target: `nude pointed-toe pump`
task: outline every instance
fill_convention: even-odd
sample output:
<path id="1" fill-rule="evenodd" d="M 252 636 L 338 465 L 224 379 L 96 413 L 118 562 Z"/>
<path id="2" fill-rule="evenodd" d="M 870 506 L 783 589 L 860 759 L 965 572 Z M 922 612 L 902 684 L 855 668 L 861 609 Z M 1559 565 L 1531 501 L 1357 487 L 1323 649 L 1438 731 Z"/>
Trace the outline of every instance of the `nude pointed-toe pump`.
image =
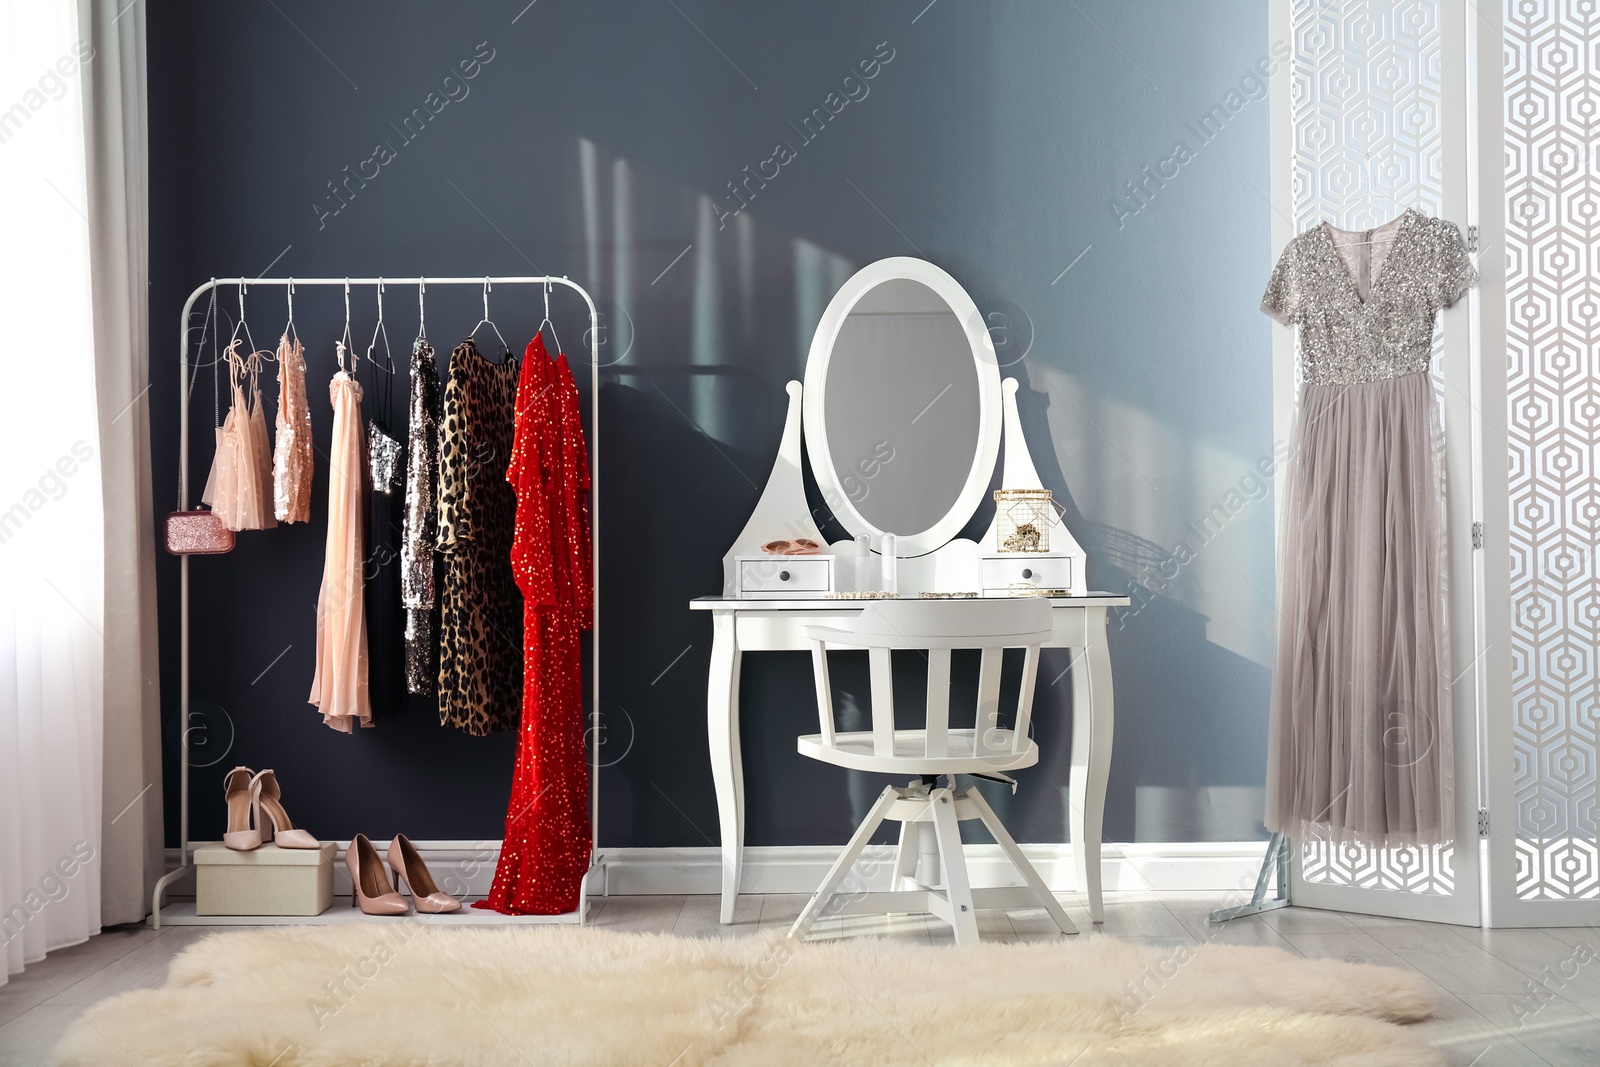
<path id="1" fill-rule="evenodd" d="M 314 849 L 320 847 L 320 842 L 305 830 L 296 828 L 292 824 L 281 801 L 281 790 L 274 773 L 270 768 L 256 774 L 252 783 L 256 788 L 256 806 L 257 822 L 263 841 L 275 841 L 278 847 L 294 849 Z"/>
<path id="2" fill-rule="evenodd" d="M 403 915 L 409 911 L 408 905 L 390 884 L 379 855 L 369 839 L 363 834 L 357 834 L 352 840 L 345 857 L 346 865 L 352 881 L 352 906 L 358 906 L 363 913 L 371 915 Z"/>
<path id="3" fill-rule="evenodd" d="M 439 890 L 417 849 L 404 834 L 397 834 L 388 848 L 387 859 L 394 872 L 396 890 L 402 889 L 402 878 L 410 890 L 418 913 L 440 914 L 460 911 L 461 905 L 457 899 Z"/>
<path id="4" fill-rule="evenodd" d="M 252 826 L 252 816 L 256 807 L 257 788 L 251 769 L 241 766 L 234 769 L 226 776 L 224 786 L 228 817 L 223 843 L 229 849 L 244 851 L 258 849 L 262 843 L 259 818 Z"/>

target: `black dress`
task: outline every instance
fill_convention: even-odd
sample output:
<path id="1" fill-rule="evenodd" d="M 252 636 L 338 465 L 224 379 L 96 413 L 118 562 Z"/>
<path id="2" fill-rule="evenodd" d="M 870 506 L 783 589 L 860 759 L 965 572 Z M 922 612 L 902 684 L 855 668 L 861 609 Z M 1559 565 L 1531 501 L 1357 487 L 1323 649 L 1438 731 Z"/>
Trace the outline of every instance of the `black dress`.
<path id="1" fill-rule="evenodd" d="M 404 641 L 405 613 L 401 595 L 401 554 L 405 484 L 404 446 L 393 430 L 395 423 L 392 411 L 394 370 L 376 365 L 370 359 L 365 362 L 364 375 L 371 384 L 366 393 L 371 403 L 367 434 L 368 454 L 368 508 L 367 553 L 363 562 L 365 608 L 368 642 L 369 692 L 374 721 L 396 718 L 407 706 Z"/>

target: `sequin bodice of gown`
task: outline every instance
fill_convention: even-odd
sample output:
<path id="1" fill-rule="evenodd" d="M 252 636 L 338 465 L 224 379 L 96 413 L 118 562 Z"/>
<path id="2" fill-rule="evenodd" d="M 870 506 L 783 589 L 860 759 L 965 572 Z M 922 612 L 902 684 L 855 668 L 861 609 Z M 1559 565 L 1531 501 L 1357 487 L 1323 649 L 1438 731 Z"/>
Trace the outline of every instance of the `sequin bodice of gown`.
<path id="1" fill-rule="evenodd" d="M 1291 240 L 1273 273 L 1260 307 L 1284 325 L 1299 326 L 1302 381 L 1314 384 L 1356 384 L 1393 378 L 1428 369 L 1437 310 L 1453 303 L 1477 278 L 1456 224 L 1409 209 L 1396 220 L 1368 231 L 1342 232 L 1324 222 Z"/>

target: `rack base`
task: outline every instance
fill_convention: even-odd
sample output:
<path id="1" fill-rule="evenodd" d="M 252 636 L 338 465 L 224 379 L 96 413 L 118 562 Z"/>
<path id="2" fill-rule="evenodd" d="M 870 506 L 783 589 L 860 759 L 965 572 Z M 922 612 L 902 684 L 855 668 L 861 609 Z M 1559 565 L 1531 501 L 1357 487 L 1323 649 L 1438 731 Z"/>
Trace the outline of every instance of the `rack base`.
<path id="1" fill-rule="evenodd" d="M 327 926 L 360 923 L 377 925 L 392 924 L 397 920 L 421 921 L 433 925 L 469 927 L 476 926 L 536 925 L 581 925 L 586 918 L 587 900 L 582 904 L 579 911 L 557 915 L 506 915 L 491 911 L 471 908 L 469 901 L 463 901 L 462 911 L 437 915 L 414 913 L 403 916 L 373 916 L 364 914 L 349 904 L 350 897 L 337 895 L 328 910 L 316 916 L 202 916 L 195 914 L 195 905 L 191 900 L 167 904 L 160 913 L 160 924 L 169 926 L 246 927 Z"/>

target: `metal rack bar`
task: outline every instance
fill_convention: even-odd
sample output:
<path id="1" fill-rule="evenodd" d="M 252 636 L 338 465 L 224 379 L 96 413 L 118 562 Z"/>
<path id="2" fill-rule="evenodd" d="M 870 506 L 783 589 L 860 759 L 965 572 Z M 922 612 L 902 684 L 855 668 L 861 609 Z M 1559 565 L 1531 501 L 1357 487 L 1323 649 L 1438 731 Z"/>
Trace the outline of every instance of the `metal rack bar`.
<path id="1" fill-rule="evenodd" d="M 591 474 L 592 625 L 590 630 L 592 646 L 591 724 L 594 732 L 591 748 L 590 789 L 591 847 L 590 867 L 581 884 L 579 910 L 565 921 L 583 923 L 587 910 L 587 884 L 599 858 L 598 837 L 600 704 L 599 607 L 599 400 L 600 380 L 598 355 L 592 349 L 600 337 L 597 307 L 587 290 L 565 276 L 380 277 L 302 278 L 298 277 L 214 278 L 196 287 L 187 297 L 180 319 L 180 464 L 179 487 L 180 510 L 189 508 L 189 324 L 194 305 L 201 296 L 220 287 L 254 286 L 459 285 L 560 285 L 581 295 L 589 312 L 591 411 L 589 451 Z M 180 867 L 157 881 L 153 892 L 150 925 L 159 929 L 163 896 L 170 886 L 193 874 L 189 836 L 190 590 L 190 557 L 180 556 Z M 530 918 L 548 923 L 554 917 L 540 916 Z M 502 917 L 511 922 L 518 917 Z"/>

